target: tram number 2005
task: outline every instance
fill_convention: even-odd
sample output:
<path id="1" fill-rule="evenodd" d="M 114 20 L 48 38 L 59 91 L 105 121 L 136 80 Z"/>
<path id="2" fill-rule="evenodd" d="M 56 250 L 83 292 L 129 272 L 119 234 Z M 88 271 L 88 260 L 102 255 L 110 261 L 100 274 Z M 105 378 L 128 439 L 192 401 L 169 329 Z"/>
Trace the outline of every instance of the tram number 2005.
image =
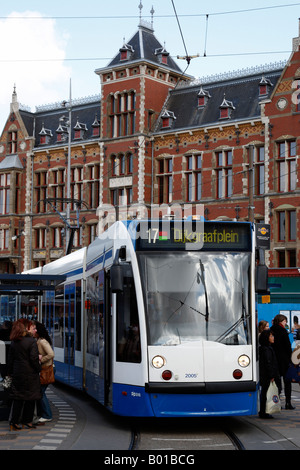
<path id="1" fill-rule="evenodd" d="M 196 373 L 185 373 L 185 378 L 188 379 L 193 378 L 197 378 L 198 374 Z"/>

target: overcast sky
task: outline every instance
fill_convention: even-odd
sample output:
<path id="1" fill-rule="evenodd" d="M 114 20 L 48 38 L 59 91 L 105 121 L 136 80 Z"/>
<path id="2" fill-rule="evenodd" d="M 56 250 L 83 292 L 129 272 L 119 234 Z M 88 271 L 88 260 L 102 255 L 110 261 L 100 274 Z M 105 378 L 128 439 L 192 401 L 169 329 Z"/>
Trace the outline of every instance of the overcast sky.
<path id="1" fill-rule="evenodd" d="M 100 93 L 100 80 L 93 70 L 106 66 L 123 44 L 123 39 L 128 42 L 138 29 L 140 11 L 139 6 L 140 0 L 91 0 L 84 2 L 77 0 L 42 2 L 38 0 L 14 0 L 12 8 L 10 2 L 1 2 L 0 17 L 0 78 L 0 126 L 2 130 L 8 116 L 13 88 L 15 83 L 19 102 L 35 111 L 35 106 L 56 102 L 68 98 L 70 77 L 72 82 L 72 98 L 79 98 Z M 292 40 L 299 32 L 300 2 L 285 3 L 279 0 L 234 0 L 205 2 L 198 0 L 142 0 L 143 7 L 141 13 L 144 20 L 151 22 L 151 7 L 155 11 L 153 21 L 155 35 L 173 57 L 180 55 L 201 55 L 192 60 L 186 72 L 196 78 L 284 60 L 290 56 Z M 188 67 L 185 60 L 177 60 L 178 65 L 184 70 Z"/>

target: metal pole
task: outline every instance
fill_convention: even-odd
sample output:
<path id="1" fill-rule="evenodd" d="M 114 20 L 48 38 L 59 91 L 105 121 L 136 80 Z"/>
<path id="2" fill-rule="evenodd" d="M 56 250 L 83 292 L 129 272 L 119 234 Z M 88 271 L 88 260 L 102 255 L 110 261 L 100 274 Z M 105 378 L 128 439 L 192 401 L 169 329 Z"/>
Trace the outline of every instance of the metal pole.
<path id="1" fill-rule="evenodd" d="M 254 146 L 250 144 L 249 149 L 249 220 L 250 222 L 254 222 L 254 199 L 253 195 L 254 191 L 254 176 L 253 171 L 254 171 L 253 167 L 254 155 Z"/>
<path id="2" fill-rule="evenodd" d="M 67 204 L 66 217 L 68 223 L 66 227 L 66 247 L 68 247 L 70 235 L 70 229 L 68 224 L 70 224 L 70 205 L 69 198 L 70 200 L 71 180 L 71 129 L 72 107 L 71 84 L 71 78 L 70 81 L 69 98 L 68 109 L 69 113 L 68 122 L 68 150 L 67 173 L 67 196 L 68 200 Z"/>

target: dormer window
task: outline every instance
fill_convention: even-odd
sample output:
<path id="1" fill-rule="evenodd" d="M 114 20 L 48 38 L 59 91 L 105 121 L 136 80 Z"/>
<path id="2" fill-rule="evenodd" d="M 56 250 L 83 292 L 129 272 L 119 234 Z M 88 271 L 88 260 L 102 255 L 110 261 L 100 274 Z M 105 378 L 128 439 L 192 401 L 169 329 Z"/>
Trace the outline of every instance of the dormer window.
<path id="1" fill-rule="evenodd" d="M 75 126 L 74 127 L 74 139 L 81 139 L 83 138 L 86 131 L 87 131 L 87 127 L 86 124 L 82 123 L 80 123 L 77 119 L 77 122 Z"/>
<path id="2" fill-rule="evenodd" d="M 171 111 L 165 110 L 161 117 L 162 121 L 162 128 L 168 128 L 172 127 L 172 125 L 174 121 L 176 118 L 173 112 Z"/>
<path id="3" fill-rule="evenodd" d="M 47 129 L 45 129 L 44 124 L 43 122 L 42 128 L 39 134 L 40 136 L 40 144 L 43 145 L 48 145 L 53 134 L 52 134 L 51 130 Z"/>
<path id="4" fill-rule="evenodd" d="M 198 107 L 201 108 L 205 107 L 208 101 L 211 96 L 209 92 L 206 90 L 204 90 L 202 86 L 201 86 L 200 90 L 197 96 L 198 100 Z"/>
<path id="5" fill-rule="evenodd" d="M 100 124 L 97 117 L 97 115 L 96 113 L 94 121 L 92 125 L 92 135 L 95 136 L 99 136 L 100 132 Z"/>
<path id="6" fill-rule="evenodd" d="M 160 47 L 162 48 L 157 48 L 155 51 L 155 55 L 156 55 L 158 59 L 161 64 L 168 64 L 168 60 L 169 52 L 166 51 L 165 47 Z"/>
<path id="7" fill-rule="evenodd" d="M 269 90 L 273 85 L 269 79 L 267 79 L 263 76 L 259 84 L 259 97 L 264 97 L 268 94 Z"/>
<path id="8" fill-rule="evenodd" d="M 57 142 L 65 142 L 67 140 L 68 134 L 68 128 L 60 123 L 59 126 L 56 131 L 57 135 Z"/>
<path id="9" fill-rule="evenodd" d="M 231 118 L 231 114 L 232 112 L 235 108 L 233 105 L 233 103 L 225 98 L 225 94 L 224 93 L 224 98 L 222 103 L 219 108 L 220 108 L 220 119 L 227 119 Z"/>
<path id="10" fill-rule="evenodd" d="M 134 51 L 133 47 L 131 45 L 127 44 L 124 41 L 123 47 L 119 49 L 120 53 L 120 59 L 121 61 L 128 60 L 130 59 Z"/>

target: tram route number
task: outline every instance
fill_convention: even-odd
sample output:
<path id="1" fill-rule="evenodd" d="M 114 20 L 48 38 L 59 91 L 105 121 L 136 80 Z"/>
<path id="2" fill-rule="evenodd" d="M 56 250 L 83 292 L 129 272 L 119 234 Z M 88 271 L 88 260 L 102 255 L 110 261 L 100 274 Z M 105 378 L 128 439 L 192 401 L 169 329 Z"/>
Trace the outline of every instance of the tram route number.
<path id="1" fill-rule="evenodd" d="M 127 465 L 134 468 L 139 464 L 154 465 L 167 465 L 165 464 L 174 465 L 193 465 L 195 462 L 195 456 L 192 454 L 181 454 L 149 454 L 144 459 L 144 456 L 140 457 L 128 456 L 122 456 L 118 454 L 111 454 L 111 456 L 106 456 L 103 463 L 107 465 Z"/>

